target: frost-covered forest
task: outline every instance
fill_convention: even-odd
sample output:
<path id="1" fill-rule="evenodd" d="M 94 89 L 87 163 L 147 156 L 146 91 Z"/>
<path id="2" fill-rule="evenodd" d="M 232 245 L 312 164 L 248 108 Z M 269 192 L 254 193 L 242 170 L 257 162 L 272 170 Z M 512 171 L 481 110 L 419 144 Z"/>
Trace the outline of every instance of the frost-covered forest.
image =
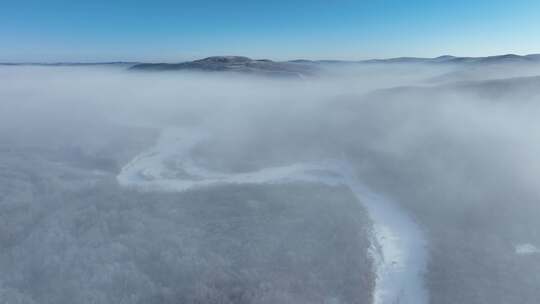
<path id="1" fill-rule="evenodd" d="M 286 63 L 287 71 L 311 71 L 303 77 L 277 77 L 232 71 L 138 71 L 121 66 L 0 66 L 0 303 L 396 303 L 538 303 L 540 299 L 540 190 L 540 122 L 540 65 L 502 61 L 478 64 L 307 62 Z M 255 68 L 275 69 L 262 61 Z"/>

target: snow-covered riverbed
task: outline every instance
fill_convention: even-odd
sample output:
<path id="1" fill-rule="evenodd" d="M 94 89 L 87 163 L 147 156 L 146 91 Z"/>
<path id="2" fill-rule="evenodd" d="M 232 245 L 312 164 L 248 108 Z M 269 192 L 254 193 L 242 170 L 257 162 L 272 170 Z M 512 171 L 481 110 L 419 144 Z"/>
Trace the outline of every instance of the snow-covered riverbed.
<path id="1" fill-rule="evenodd" d="M 165 128 L 156 145 L 136 157 L 122 169 L 116 179 L 121 185 L 151 191 L 183 191 L 193 188 L 223 183 L 250 184 L 301 182 L 321 183 L 334 186 L 343 185 L 348 187 L 366 208 L 373 223 L 373 244 L 371 252 L 375 262 L 377 278 L 373 301 L 377 304 L 421 304 L 428 303 L 428 294 L 424 286 L 423 277 L 427 257 L 426 242 L 422 232 L 417 225 L 398 205 L 388 198 L 373 192 L 360 182 L 349 165 L 345 161 L 325 160 L 315 163 L 297 163 L 285 166 L 267 168 L 252 172 L 228 174 L 209 170 L 197 166 L 190 157 L 190 151 L 200 142 L 212 137 L 207 133 L 191 129 Z"/>

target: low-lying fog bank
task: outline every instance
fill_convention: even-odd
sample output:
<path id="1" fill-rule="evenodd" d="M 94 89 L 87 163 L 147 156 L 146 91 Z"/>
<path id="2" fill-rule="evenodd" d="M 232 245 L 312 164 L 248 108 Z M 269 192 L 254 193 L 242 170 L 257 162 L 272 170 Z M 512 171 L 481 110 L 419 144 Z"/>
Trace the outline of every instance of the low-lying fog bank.
<path id="1" fill-rule="evenodd" d="M 380 63 L 323 65 L 318 75 L 300 79 L 261 77 L 229 73 L 173 72 L 140 73 L 121 67 L 64 67 L 0 66 L 0 270 L 0 302 L 13 303 L 270 303 L 366 303 L 377 297 L 377 261 L 372 249 L 385 241 L 371 239 L 377 228 L 372 209 L 382 205 L 367 206 L 342 184 L 315 186 L 293 177 L 290 183 L 270 183 L 251 174 L 272 168 L 290 168 L 296 164 L 318 164 L 329 159 L 343 162 L 362 184 L 392 201 L 426 240 L 406 249 L 410 252 L 427 251 L 420 264 L 426 263 L 424 277 L 419 279 L 430 303 L 539 303 L 540 257 L 536 248 L 540 248 L 540 167 L 540 77 L 540 66 L 509 63 L 476 66 Z M 147 184 L 157 181 L 154 169 L 171 181 L 189 179 L 202 186 L 184 192 L 142 191 L 125 186 L 117 177 L 135 157 L 159 145 L 160 133 L 167 128 L 198 131 L 185 135 L 206 138 L 190 149 L 189 168 L 176 157 L 186 142 L 186 137 L 146 156 L 168 153 L 159 167 L 145 166 L 150 171 L 136 170 L 128 178 Z M 217 181 L 233 176 L 252 183 L 232 185 L 204 182 L 210 177 Z M 327 179 L 337 178 L 337 172 L 314 171 Z M 402 302 L 414 302 L 403 295 Z"/>

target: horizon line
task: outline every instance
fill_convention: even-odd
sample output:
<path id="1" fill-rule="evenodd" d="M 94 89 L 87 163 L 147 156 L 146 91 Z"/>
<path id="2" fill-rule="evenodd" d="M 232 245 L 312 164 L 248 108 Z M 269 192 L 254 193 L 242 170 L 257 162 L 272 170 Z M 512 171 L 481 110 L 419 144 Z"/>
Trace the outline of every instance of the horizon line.
<path id="1" fill-rule="evenodd" d="M 469 59 L 492 58 L 510 56 L 521 57 L 536 56 L 540 56 L 540 53 L 530 53 L 521 55 L 514 53 L 507 53 L 503 54 L 482 56 L 457 56 L 446 54 L 433 57 L 411 56 L 383 57 L 385 58 L 355 59 L 311 59 L 299 58 L 284 60 L 276 60 L 265 58 L 256 58 L 248 56 L 238 55 L 219 55 L 207 56 L 192 60 L 174 61 L 168 61 L 150 60 L 146 61 L 130 60 L 115 60 L 93 61 L 41 61 L 0 61 L 0 65 L 71 65 L 82 65 L 131 64 L 150 63 L 156 64 L 161 63 L 165 64 L 189 62 L 214 57 L 245 57 L 254 60 L 269 60 L 275 62 L 292 62 L 297 61 L 320 62 L 353 62 L 357 63 L 379 61 L 385 61 L 401 59 L 409 59 L 430 60 L 447 57 L 448 58 L 465 58 Z"/>

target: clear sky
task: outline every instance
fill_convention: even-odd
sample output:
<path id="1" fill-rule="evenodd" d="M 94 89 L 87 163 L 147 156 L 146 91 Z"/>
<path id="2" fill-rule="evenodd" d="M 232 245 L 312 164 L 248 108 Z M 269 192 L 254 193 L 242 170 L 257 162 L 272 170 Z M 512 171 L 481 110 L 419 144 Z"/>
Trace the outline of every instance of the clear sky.
<path id="1" fill-rule="evenodd" d="M 164 0 L 144 1 L 130 0 L 0 0 L 0 61 L 102 61 L 115 60 L 178 61 L 213 55 L 243 55 L 256 58 L 285 59 L 305 58 L 312 59 L 359 59 L 404 56 L 417 56 L 432 57 L 444 54 L 478 56 L 511 53 L 523 54 L 540 52 L 540 0 L 456 0 L 452 1 L 428 0 L 276 0 L 258 1 L 236 0 L 227 1 L 191 0 Z"/>

